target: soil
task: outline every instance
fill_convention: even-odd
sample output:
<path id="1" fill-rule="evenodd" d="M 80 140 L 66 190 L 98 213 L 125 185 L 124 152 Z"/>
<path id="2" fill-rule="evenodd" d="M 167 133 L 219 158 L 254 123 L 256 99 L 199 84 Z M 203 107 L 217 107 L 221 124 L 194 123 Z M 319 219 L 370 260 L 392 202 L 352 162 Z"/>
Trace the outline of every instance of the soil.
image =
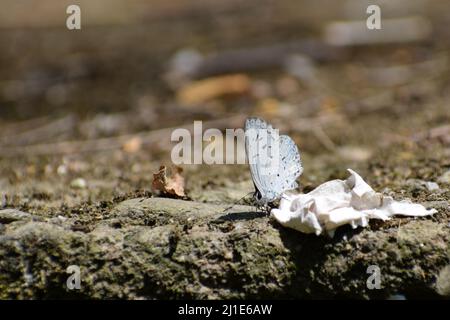
<path id="1" fill-rule="evenodd" d="M 177 88 L 166 81 L 170 56 L 189 46 L 206 53 L 269 46 L 306 38 L 321 39 L 315 24 L 285 16 L 287 10 L 276 9 L 274 16 L 264 16 L 264 25 L 227 7 L 220 16 L 208 17 L 199 8 L 177 12 L 171 19 L 149 19 L 126 25 L 88 26 L 76 35 L 57 27 L 0 29 L 0 298 L 326 298 L 387 298 L 395 294 L 410 298 L 449 297 L 450 219 L 450 99 L 448 11 L 430 5 L 427 15 L 435 30 L 430 38 L 416 43 L 347 47 L 343 58 L 309 62 L 317 81 L 296 78 L 283 68 L 271 66 L 257 70 L 241 70 L 251 79 L 251 92 L 212 99 L 199 105 L 185 106 L 177 98 Z M 154 141 L 141 140 L 133 147 L 132 138 L 161 129 L 190 126 L 194 120 L 223 120 L 234 115 L 263 117 L 298 143 L 304 168 L 298 191 L 306 193 L 327 180 L 347 178 L 346 168 L 353 168 L 376 190 L 400 199 L 407 198 L 439 211 L 434 216 L 422 218 L 398 218 L 385 222 L 373 222 L 365 229 L 340 228 L 334 239 L 301 234 L 278 226 L 269 216 L 255 211 L 250 197 L 240 199 L 253 190 L 248 165 L 182 165 L 187 198 L 178 200 L 160 197 L 151 190 L 153 175 L 161 165 L 170 165 L 170 135 L 164 134 Z M 65 287 L 67 265 L 82 265 L 82 290 L 72 291 Z M 368 265 L 381 266 L 383 290 L 369 290 L 366 285 Z M 97 140 L 95 147 L 83 151 L 82 146 Z M 229 214 L 222 210 L 238 202 Z M 437 182 L 438 188 L 429 188 L 427 182 Z M 60 145 L 75 140 L 75 147 Z M 236 127 L 232 122 L 219 129 Z"/>

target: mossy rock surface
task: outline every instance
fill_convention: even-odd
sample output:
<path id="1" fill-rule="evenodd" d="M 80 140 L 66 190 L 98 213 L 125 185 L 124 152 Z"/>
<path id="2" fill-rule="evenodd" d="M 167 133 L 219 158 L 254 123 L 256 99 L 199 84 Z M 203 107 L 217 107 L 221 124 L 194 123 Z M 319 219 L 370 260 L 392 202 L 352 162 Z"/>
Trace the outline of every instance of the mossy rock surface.
<path id="1" fill-rule="evenodd" d="M 0 298 L 119 298 L 133 299 L 214 298 L 329 298 L 333 297 L 384 298 L 397 294 L 413 297 L 449 297 L 450 227 L 430 219 L 410 219 L 402 224 L 380 227 L 371 224 L 370 228 L 353 230 L 341 227 L 333 239 L 302 234 L 282 227 L 265 214 L 256 212 L 253 207 L 238 205 L 224 212 L 227 206 L 163 198 L 137 198 L 121 202 L 111 209 L 108 216 L 85 229 L 78 230 L 72 219 L 54 218 L 45 219 L 12 209 L 0 210 L 0 251 Z M 66 270 L 69 265 L 78 265 L 81 271 L 81 289 L 68 290 L 66 283 L 69 275 Z M 367 289 L 367 267 L 377 265 L 381 272 L 381 289 Z"/>

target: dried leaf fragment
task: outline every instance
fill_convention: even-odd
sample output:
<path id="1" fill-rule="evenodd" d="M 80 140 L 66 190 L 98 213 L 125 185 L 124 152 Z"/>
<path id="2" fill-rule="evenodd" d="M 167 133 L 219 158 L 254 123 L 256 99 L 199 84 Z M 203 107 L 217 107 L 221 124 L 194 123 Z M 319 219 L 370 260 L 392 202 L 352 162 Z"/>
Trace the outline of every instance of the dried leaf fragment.
<path id="1" fill-rule="evenodd" d="M 219 76 L 196 81 L 189 84 L 180 89 L 177 93 L 177 99 L 180 104 L 189 106 L 199 104 L 218 98 L 231 95 L 235 96 L 244 94 L 250 91 L 251 83 L 250 78 L 244 74 L 233 74 L 231 75 Z"/>
<path id="2" fill-rule="evenodd" d="M 133 137 L 127 141 L 122 145 L 123 150 L 127 153 L 134 153 L 138 152 L 141 148 L 142 144 L 142 140 L 140 137 L 136 136 L 134 137 Z"/>
<path id="3" fill-rule="evenodd" d="M 179 198 L 185 197 L 184 188 L 184 179 L 181 174 L 182 168 L 175 166 L 172 167 L 170 176 L 167 176 L 167 166 L 160 166 L 159 171 L 153 174 L 152 191 L 157 191 L 164 195 L 169 196 L 173 196 Z"/>

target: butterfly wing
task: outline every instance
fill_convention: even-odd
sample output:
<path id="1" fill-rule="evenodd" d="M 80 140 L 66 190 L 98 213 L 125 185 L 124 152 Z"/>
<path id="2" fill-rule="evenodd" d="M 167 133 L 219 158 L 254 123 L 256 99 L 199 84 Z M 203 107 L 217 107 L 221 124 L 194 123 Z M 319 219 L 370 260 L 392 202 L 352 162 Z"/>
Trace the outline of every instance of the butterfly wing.
<path id="1" fill-rule="evenodd" d="M 278 191 L 278 196 L 284 192 L 288 190 L 294 189 L 298 187 L 296 180 L 303 172 L 303 168 L 301 163 L 300 154 L 296 145 L 294 141 L 290 137 L 286 135 L 280 136 L 279 153 L 279 165 L 277 175 L 274 179 L 270 181 L 274 184 L 270 186 Z"/>
<path id="2" fill-rule="evenodd" d="M 254 134 L 256 133 L 250 134 L 252 130 L 265 130 L 270 126 L 263 120 L 259 118 L 252 118 L 247 119 L 245 123 L 245 147 L 246 153 L 249 163 L 251 175 L 254 184 L 257 191 L 258 191 L 263 195 L 264 190 L 268 190 L 264 179 L 261 179 L 262 175 L 260 171 L 260 154 L 258 150 L 258 142 L 259 136 Z"/>
<path id="3" fill-rule="evenodd" d="M 278 136 L 270 124 L 259 118 L 249 118 L 246 122 L 245 128 L 246 134 L 246 152 L 249 159 L 251 175 L 256 189 L 261 194 L 261 198 L 260 202 L 264 204 L 271 202 L 280 197 L 282 193 L 288 190 L 294 189 L 298 186 L 296 180 L 301 174 L 303 170 L 300 159 L 300 155 L 297 147 L 293 140 L 287 135 Z M 278 157 L 278 159 L 272 158 L 272 161 L 278 160 L 278 163 L 269 166 L 263 173 L 261 163 L 263 163 L 262 155 L 266 150 L 263 149 L 273 147 L 278 142 L 278 152 L 274 151 L 273 157 Z M 258 136 L 247 135 L 249 129 L 263 130 L 266 129 L 268 133 L 267 137 L 267 141 L 258 141 Z"/>

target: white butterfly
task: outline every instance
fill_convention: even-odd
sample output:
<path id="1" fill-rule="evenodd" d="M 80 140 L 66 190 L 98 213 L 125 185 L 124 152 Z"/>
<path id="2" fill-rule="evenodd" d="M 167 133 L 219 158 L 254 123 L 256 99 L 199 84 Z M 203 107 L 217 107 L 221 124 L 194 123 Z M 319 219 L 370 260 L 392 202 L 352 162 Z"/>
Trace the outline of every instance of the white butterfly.
<path id="1" fill-rule="evenodd" d="M 303 173 L 303 168 L 301 164 L 300 155 L 297 147 L 293 140 L 287 135 L 278 136 L 278 130 L 274 129 L 270 124 L 259 118 L 248 118 L 245 123 L 245 148 L 247 157 L 250 164 L 250 169 L 252 178 L 255 188 L 254 198 L 258 206 L 266 206 L 275 200 L 279 199 L 284 192 L 299 187 L 295 180 Z"/>

